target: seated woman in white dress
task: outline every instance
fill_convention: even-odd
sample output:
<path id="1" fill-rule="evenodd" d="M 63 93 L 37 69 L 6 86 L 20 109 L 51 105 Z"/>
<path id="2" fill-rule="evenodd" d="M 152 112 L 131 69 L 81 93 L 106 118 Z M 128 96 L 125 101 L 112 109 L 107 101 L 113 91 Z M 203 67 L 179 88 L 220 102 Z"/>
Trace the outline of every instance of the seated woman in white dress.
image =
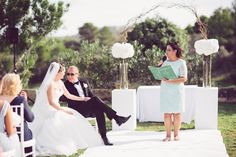
<path id="1" fill-rule="evenodd" d="M 0 146 L 2 147 L 2 151 L 4 152 L 9 151 L 14 149 L 17 157 L 20 157 L 21 152 L 20 151 L 20 146 L 19 139 L 16 133 L 16 129 L 13 125 L 12 112 L 12 110 L 9 103 L 6 101 L 0 100 Z"/>
<path id="2" fill-rule="evenodd" d="M 59 97 L 63 94 L 70 99 L 75 100 L 81 101 L 88 100 L 88 97 L 78 97 L 70 94 L 65 87 L 61 80 L 64 76 L 65 72 L 65 68 L 56 62 L 52 62 L 49 67 L 46 75 L 41 85 L 34 105 L 32 111 L 34 112 L 35 118 L 34 122 L 30 126 L 36 140 L 36 153 L 39 155 L 71 155 L 79 149 L 95 146 L 102 145 L 103 143 L 99 135 L 86 119 L 76 111 L 72 109 L 65 107 L 61 107 L 59 103 Z"/>

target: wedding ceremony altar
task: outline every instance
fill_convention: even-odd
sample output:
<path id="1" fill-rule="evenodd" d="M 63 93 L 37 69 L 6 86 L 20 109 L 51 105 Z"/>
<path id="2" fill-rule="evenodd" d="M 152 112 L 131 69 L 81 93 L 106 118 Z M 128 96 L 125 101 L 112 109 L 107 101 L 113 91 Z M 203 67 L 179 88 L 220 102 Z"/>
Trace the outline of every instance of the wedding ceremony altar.
<path id="1" fill-rule="evenodd" d="M 129 127 L 123 128 L 123 130 L 113 130 L 108 133 L 108 138 L 115 144 L 111 147 L 103 146 L 88 148 L 80 157 L 92 157 L 96 156 L 109 157 L 129 157 L 133 156 L 138 157 L 142 157 L 146 156 L 151 157 L 158 157 L 156 156 L 165 157 L 217 157 L 229 157 L 226 150 L 221 133 L 217 128 L 217 117 L 218 115 L 217 104 L 218 97 L 217 88 L 203 88 L 193 85 L 189 86 L 185 86 L 186 98 L 185 97 L 186 105 L 186 111 L 183 115 L 183 122 L 189 123 L 194 119 L 199 124 L 195 124 L 195 129 L 180 131 L 180 141 L 174 141 L 173 139 L 169 142 L 163 142 L 162 140 L 165 136 L 165 132 L 153 131 L 134 131 L 134 128 L 130 129 Z M 136 111 L 138 120 L 144 122 L 146 121 L 163 122 L 162 116 L 159 112 L 159 98 L 160 86 L 140 86 L 137 90 L 136 95 L 137 105 Z M 133 113 L 135 108 L 133 103 L 136 101 L 130 101 L 132 104 L 124 104 L 131 106 L 126 106 L 131 110 L 125 110 L 123 104 L 121 110 L 124 111 Z M 127 99 L 133 100 L 127 93 L 129 91 L 124 91 L 122 103 Z M 115 99 L 112 103 L 119 100 Z M 117 103 L 115 107 L 119 108 Z M 122 89 L 118 92 L 122 93 Z M 208 93 L 208 97 L 206 97 L 206 93 Z M 209 123 L 213 123 L 213 125 L 209 125 Z"/>
<path id="2" fill-rule="evenodd" d="M 199 129 L 217 129 L 218 107 L 218 88 L 214 87 L 203 88 L 195 85 L 185 85 L 185 111 L 182 115 L 182 121 L 185 123 L 189 123 L 193 120 L 195 120 L 195 127 Z M 141 122 L 149 122 L 147 121 L 156 122 L 163 122 L 163 116 L 160 112 L 160 86 L 140 86 L 137 90 L 137 105 L 136 109 L 137 113 L 137 118 Z"/>

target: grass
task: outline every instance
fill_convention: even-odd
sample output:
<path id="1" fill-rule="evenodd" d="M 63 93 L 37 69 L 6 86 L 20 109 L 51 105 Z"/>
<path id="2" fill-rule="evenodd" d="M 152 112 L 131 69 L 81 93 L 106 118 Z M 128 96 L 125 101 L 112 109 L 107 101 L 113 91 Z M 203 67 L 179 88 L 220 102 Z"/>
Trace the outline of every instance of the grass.
<path id="1" fill-rule="evenodd" d="M 220 103 L 219 106 L 218 124 L 218 129 L 220 130 L 223 137 L 223 140 L 226 146 L 227 151 L 230 157 L 236 157 L 236 104 L 230 103 Z"/>
<path id="2" fill-rule="evenodd" d="M 146 123 L 142 122 L 143 123 L 138 122 L 137 125 L 137 126 L 136 130 L 139 131 L 165 131 L 164 124 L 163 122 L 144 122 Z M 194 129 L 194 123 L 193 121 L 189 124 L 182 124 L 181 130 Z"/>
<path id="3" fill-rule="evenodd" d="M 224 144 L 225 144 L 229 157 L 236 157 L 236 103 L 219 103 L 218 114 L 218 129 L 220 130 L 223 137 Z M 165 131 L 163 124 L 164 123 L 158 122 L 141 122 L 143 123 L 138 122 L 137 125 L 137 131 Z M 194 129 L 194 123 L 193 121 L 189 124 L 183 124 L 181 128 L 181 130 L 192 129 Z M 77 157 L 82 154 L 86 150 L 84 149 L 82 150 L 78 150 L 78 152 L 70 157 Z M 107 120 L 106 119 L 107 129 L 110 130 L 111 130 L 111 121 Z M 53 156 L 51 157 L 55 157 L 57 156 Z M 61 156 L 59 157 L 63 157 L 65 156 Z"/>

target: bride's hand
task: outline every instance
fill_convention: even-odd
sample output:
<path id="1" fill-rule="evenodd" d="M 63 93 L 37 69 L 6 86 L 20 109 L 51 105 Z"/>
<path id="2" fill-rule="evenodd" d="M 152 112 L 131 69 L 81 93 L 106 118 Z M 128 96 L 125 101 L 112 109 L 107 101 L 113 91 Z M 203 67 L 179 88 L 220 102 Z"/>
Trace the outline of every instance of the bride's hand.
<path id="1" fill-rule="evenodd" d="M 73 112 L 71 111 L 67 111 L 69 110 L 62 109 L 62 111 L 68 114 L 73 115 Z"/>
<path id="2" fill-rule="evenodd" d="M 73 115 L 73 112 L 65 110 L 65 112 L 71 115 Z"/>
<path id="3" fill-rule="evenodd" d="M 84 101 L 87 101 L 91 99 L 91 97 L 84 97 Z"/>

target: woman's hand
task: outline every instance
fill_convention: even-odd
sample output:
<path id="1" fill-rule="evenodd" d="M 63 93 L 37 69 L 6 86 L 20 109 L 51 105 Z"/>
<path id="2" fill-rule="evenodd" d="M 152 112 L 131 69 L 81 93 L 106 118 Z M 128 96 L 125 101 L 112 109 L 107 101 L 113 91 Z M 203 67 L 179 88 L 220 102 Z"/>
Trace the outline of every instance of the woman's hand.
<path id="1" fill-rule="evenodd" d="M 61 111 L 70 115 L 73 115 L 73 112 L 65 109 L 61 107 L 61 108 L 57 110 L 60 111 Z"/>
<path id="2" fill-rule="evenodd" d="M 173 80 L 168 79 L 164 78 L 161 80 L 167 83 L 174 83 Z"/>
<path id="3" fill-rule="evenodd" d="M 163 77 L 162 81 L 166 82 L 170 81 L 168 79 L 164 78 Z"/>
<path id="4" fill-rule="evenodd" d="M 25 91 L 21 91 L 19 95 L 24 97 L 25 99 L 26 101 L 27 99 L 27 93 Z"/>
<path id="5" fill-rule="evenodd" d="M 168 79 L 164 78 L 161 80 L 167 83 L 171 83 L 176 84 L 185 83 L 183 82 L 187 81 L 187 79 L 183 77 L 180 77 L 176 79 Z"/>
<path id="6" fill-rule="evenodd" d="M 91 97 L 84 97 L 84 101 L 87 101 L 91 99 Z"/>
<path id="7" fill-rule="evenodd" d="M 157 67 L 161 67 L 164 62 L 162 61 L 160 61 L 157 66 Z"/>
<path id="8" fill-rule="evenodd" d="M 73 112 L 72 111 L 64 110 L 62 111 L 70 115 L 73 115 Z"/>

